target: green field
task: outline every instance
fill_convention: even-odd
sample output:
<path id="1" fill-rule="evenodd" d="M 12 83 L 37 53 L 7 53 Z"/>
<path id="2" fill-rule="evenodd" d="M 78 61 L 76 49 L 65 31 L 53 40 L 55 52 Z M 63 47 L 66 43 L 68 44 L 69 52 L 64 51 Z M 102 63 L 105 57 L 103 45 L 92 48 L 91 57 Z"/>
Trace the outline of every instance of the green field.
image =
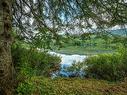
<path id="1" fill-rule="evenodd" d="M 64 39 L 62 46 L 64 46 L 58 50 L 59 49 L 54 49 L 55 52 L 67 54 L 73 54 L 88 55 L 96 54 L 105 53 L 111 53 L 115 51 L 121 44 L 122 43 L 116 42 L 115 43 L 113 38 L 110 38 L 112 37 L 106 39 L 98 38 L 92 36 L 91 39 L 81 39 L 81 37 L 72 38 L 70 39 Z"/>
<path id="2" fill-rule="evenodd" d="M 114 51 L 111 49 L 106 49 L 102 48 L 100 51 L 98 48 L 89 47 L 87 48 L 79 46 L 68 46 L 64 48 L 62 48 L 59 50 L 54 50 L 55 52 L 67 54 L 75 54 L 86 55 L 90 55 L 97 54 L 100 53 L 98 54 L 103 53 L 111 53 Z"/>

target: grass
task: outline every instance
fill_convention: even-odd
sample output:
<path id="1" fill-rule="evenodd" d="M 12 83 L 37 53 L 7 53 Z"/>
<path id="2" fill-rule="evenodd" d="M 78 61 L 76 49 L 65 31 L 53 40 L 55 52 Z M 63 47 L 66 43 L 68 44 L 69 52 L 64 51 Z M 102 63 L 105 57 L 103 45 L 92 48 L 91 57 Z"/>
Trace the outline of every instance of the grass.
<path id="1" fill-rule="evenodd" d="M 119 83 L 111 83 L 107 81 L 91 79 L 87 79 L 71 78 L 63 78 L 53 79 L 53 80 L 49 78 L 35 77 L 30 78 L 27 82 L 27 83 L 23 83 L 26 85 L 28 83 L 29 84 L 32 86 L 35 86 L 33 91 L 30 93 L 29 94 L 25 93 L 25 94 L 26 95 L 127 95 L 127 81 L 126 81 Z M 26 90 L 28 90 L 30 86 L 25 86 L 23 87 L 23 84 L 20 84 L 19 88 L 17 90 L 19 94 L 17 95 L 24 95 L 24 94 L 21 94 L 20 90 L 25 89 L 26 89 L 25 92 L 26 92 L 30 92 Z M 21 88 L 21 87 L 23 88 L 21 89 Z M 27 88 L 24 88 L 25 87 Z"/>
<path id="2" fill-rule="evenodd" d="M 65 39 L 67 40 L 63 42 L 62 45 L 63 47 L 59 49 L 61 50 L 54 49 L 55 52 L 67 54 L 73 54 L 88 55 L 92 55 L 104 53 L 110 53 L 114 52 L 119 45 L 121 43 L 116 42 L 116 43 L 113 42 L 113 38 L 110 38 L 109 36 L 109 38 L 105 40 L 102 38 L 98 38 L 94 37 L 90 39 L 83 40 L 82 41 L 80 37 L 73 38 L 73 37 L 69 39 Z"/>
<path id="3" fill-rule="evenodd" d="M 94 47 L 90 47 L 76 46 L 64 46 L 66 47 L 59 49 L 61 50 L 53 50 L 58 53 L 70 54 L 74 54 L 87 55 L 93 55 L 103 53 L 111 53 L 114 51 L 111 49 L 100 48 Z"/>

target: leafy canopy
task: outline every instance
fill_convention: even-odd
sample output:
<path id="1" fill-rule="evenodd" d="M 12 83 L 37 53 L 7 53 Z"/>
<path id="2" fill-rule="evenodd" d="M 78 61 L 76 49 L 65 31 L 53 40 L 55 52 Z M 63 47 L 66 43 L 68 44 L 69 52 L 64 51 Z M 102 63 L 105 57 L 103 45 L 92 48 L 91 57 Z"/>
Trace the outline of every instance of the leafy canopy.
<path id="1" fill-rule="evenodd" d="M 93 25 L 97 27 L 98 28 L 105 28 L 112 27 L 116 25 L 126 25 L 127 21 L 127 4 L 126 0 L 14 0 L 12 8 L 13 14 L 13 26 L 16 27 L 17 33 L 21 38 L 30 39 L 28 40 L 30 43 L 31 39 L 39 40 L 41 43 L 41 40 L 44 44 L 45 40 L 47 44 L 47 42 L 53 42 L 52 38 L 53 39 L 57 42 L 59 41 L 60 37 L 58 36 L 58 32 L 61 31 L 63 31 L 74 28 L 74 27 L 87 28 L 91 28 Z M 49 39 L 51 39 L 47 41 L 47 38 Z"/>

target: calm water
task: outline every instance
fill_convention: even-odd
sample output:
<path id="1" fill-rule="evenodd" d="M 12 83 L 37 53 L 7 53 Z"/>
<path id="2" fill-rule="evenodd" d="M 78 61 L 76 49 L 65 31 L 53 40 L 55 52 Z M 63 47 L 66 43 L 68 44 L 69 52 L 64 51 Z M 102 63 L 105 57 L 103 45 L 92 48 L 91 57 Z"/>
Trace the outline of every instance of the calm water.
<path id="1" fill-rule="evenodd" d="M 53 77 L 57 77 L 59 75 L 64 77 L 68 77 L 77 72 L 69 72 L 65 70 L 66 68 L 70 66 L 75 62 L 81 62 L 85 60 L 87 56 L 83 55 L 76 55 L 78 54 L 70 55 L 63 54 L 52 52 L 48 52 L 52 55 L 56 55 L 61 57 L 61 61 L 60 65 L 61 63 L 61 67 L 60 71 L 56 72 L 52 74 Z M 81 71 L 80 74 L 83 74 Z"/>

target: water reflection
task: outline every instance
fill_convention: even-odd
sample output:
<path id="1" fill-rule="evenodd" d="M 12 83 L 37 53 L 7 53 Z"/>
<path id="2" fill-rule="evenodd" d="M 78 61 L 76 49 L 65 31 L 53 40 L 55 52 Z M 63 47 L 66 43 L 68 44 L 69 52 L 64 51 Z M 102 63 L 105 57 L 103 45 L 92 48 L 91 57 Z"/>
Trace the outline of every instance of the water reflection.
<path id="1" fill-rule="evenodd" d="M 53 52 L 49 52 L 50 54 L 60 56 L 61 57 L 61 61 L 60 65 L 61 63 L 61 67 L 60 71 L 55 72 L 55 74 L 53 71 L 52 76 L 52 78 L 59 76 L 66 77 L 81 76 L 81 77 L 86 73 L 81 70 L 77 72 L 78 71 L 67 71 L 67 69 L 65 68 L 72 66 L 73 63 L 76 62 L 74 63 L 81 62 L 85 59 L 86 59 L 87 56 L 83 55 L 76 55 L 78 54 L 70 55 L 62 54 Z"/>

